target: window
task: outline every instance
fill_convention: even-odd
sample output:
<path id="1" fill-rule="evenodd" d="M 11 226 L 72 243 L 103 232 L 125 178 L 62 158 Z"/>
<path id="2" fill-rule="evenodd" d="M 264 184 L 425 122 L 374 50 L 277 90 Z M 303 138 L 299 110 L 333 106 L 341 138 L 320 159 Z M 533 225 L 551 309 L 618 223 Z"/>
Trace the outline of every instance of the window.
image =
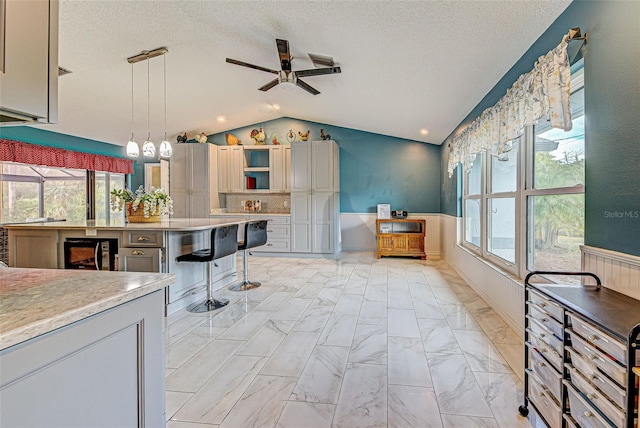
<path id="1" fill-rule="evenodd" d="M 584 162 L 585 158 L 584 131 L 585 122 L 583 73 L 581 68 L 572 73 L 572 87 L 571 102 L 573 127 L 571 131 L 553 129 L 545 119 L 526 129 L 523 136 L 512 142 L 512 150 L 499 157 L 491 156 L 486 153 L 478 154 L 470 171 L 464 174 L 463 189 L 463 245 L 480 256 L 505 269 L 522 277 L 527 271 L 542 270 L 580 271 L 580 247 L 584 240 Z"/>
<path id="2" fill-rule="evenodd" d="M 0 222 L 20 222 L 32 218 L 49 217 L 71 221 L 82 221 L 86 219 L 87 192 L 86 187 L 86 171 L 77 169 L 53 168 L 7 162 L 1 162 L 0 167 L 0 190 L 2 202 L 0 209 Z M 109 186 L 124 186 L 124 174 L 96 173 L 101 178 L 96 185 L 96 211 L 101 213 L 100 219 L 108 219 L 106 213 L 111 213 L 108 204 Z"/>

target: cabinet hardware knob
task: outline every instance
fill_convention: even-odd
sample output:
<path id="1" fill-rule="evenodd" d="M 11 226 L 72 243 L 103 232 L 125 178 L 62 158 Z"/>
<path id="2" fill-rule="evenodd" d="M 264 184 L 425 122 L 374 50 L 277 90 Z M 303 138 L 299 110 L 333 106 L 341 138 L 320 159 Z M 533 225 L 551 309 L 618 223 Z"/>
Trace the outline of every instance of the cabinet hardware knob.
<path id="1" fill-rule="evenodd" d="M 539 306 L 544 308 L 545 306 L 546 308 L 547 304 L 543 302 L 542 301 L 539 305 Z"/>
<path id="2" fill-rule="evenodd" d="M 267 230 L 268 233 L 272 233 L 274 231 L 272 230 Z"/>
<path id="3" fill-rule="evenodd" d="M 543 323 L 545 323 L 549 321 L 549 319 L 547 318 L 542 318 L 539 320 Z"/>
<path id="4" fill-rule="evenodd" d="M 132 255 L 145 255 L 144 251 L 140 250 L 134 250 L 133 252 L 132 250 Z"/>
<path id="5" fill-rule="evenodd" d="M 546 334 L 542 333 L 540 333 L 540 337 L 542 338 L 546 337 Z"/>
<path id="6" fill-rule="evenodd" d="M 585 411 L 584 414 L 584 416 L 588 418 L 592 417 L 592 413 L 589 411 Z"/>
<path id="7" fill-rule="evenodd" d="M 149 237 L 145 236 L 139 236 L 137 239 L 137 241 L 149 241 L 150 239 Z"/>
<path id="8" fill-rule="evenodd" d="M 589 360 L 594 360 L 598 358 L 597 356 L 593 354 L 589 354 L 588 357 Z"/>
<path id="9" fill-rule="evenodd" d="M 588 393 L 587 395 L 587 399 L 588 397 L 591 400 L 595 400 L 593 399 L 597 398 L 594 394 L 590 393 Z"/>
<path id="10" fill-rule="evenodd" d="M 597 379 L 597 376 L 593 374 L 590 374 L 588 377 L 589 380 L 592 380 Z"/>
<path id="11" fill-rule="evenodd" d="M 267 246 L 273 246 L 273 244 L 267 244 Z"/>
<path id="12" fill-rule="evenodd" d="M 593 334 L 592 334 L 588 336 L 588 339 L 591 341 L 597 340 L 597 336 Z"/>

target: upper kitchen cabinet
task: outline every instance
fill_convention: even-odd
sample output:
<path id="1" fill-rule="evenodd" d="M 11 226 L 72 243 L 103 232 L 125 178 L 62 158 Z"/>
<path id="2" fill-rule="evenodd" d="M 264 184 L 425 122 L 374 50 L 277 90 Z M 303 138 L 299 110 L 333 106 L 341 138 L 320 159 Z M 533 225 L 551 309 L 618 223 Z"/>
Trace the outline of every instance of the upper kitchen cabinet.
<path id="1" fill-rule="evenodd" d="M 310 190 L 328 192 L 338 192 L 340 187 L 339 184 L 339 150 L 336 143 L 332 141 L 314 141 L 312 142 L 296 142 L 291 157 L 292 172 L 291 175 L 291 191 L 306 191 Z"/>
<path id="2" fill-rule="evenodd" d="M 57 121 L 58 63 L 58 0 L 0 0 L 0 45 L 0 124 L 27 122 L 36 122 L 53 123 Z"/>
<path id="3" fill-rule="evenodd" d="M 218 192 L 223 193 L 277 193 L 288 192 L 290 187 L 290 179 L 289 174 L 291 162 L 290 147 L 284 146 L 276 146 L 258 145 L 256 146 L 218 146 Z"/>
<path id="4" fill-rule="evenodd" d="M 218 153 L 215 146 L 211 144 L 197 144 L 190 143 L 174 145 L 170 166 L 169 180 L 170 186 L 170 194 L 173 200 L 174 218 L 203 218 L 209 216 L 211 208 L 217 207 L 217 198 L 212 198 L 210 189 L 216 189 L 218 185 L 216 175 L 212 169 L 218 164 L 217 157 Z"/>

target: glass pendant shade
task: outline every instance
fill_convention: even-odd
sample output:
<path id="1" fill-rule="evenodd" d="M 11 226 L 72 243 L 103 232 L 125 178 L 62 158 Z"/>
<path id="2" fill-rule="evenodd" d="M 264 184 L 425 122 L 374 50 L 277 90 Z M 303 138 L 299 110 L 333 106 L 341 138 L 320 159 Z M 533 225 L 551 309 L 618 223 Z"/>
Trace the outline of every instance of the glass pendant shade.
<path id="1" fill-rule="evenodd" d="M 150 140 L 149 136 L 145 142 L 144 142 L 142 150 L 145 157 L 155 157 L 156 153 L 155 144 Z"/>
<path id="2" fill-rule="evenodd" d="M 169 141 L 165 140 L 161 142 L 159 151 L 160 153 L 160 157 L 163 158 L 170 158 L 172 155 L 172 149 L 171 145 Z"/>
<path id="3" fill-rule="evenodd" d="M 139 157 L 139 147 L 137 143 L 132 139 L 127 144 L 126 149 L 126 153 L 128 157 L 132 157 L 136 158 Z"/>

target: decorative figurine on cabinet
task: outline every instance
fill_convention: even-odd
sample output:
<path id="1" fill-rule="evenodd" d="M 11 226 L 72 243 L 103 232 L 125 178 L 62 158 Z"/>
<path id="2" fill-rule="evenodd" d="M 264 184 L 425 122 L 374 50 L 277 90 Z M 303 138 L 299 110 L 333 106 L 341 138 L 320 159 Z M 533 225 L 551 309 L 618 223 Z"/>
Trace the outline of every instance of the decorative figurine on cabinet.
<path id="1" fill-rule="evenodd" d="M 286 136 L 288 142 L 291 143 L 294 141 L 295 141 L 296 137 L 295 133 L 293 133 L 292 129 L 290 129 Z"/>
<path id="2" fill-rule="evenodd" d="M 261 125 L 259 131 L 255 129 L 252 130 L 250 136 L 255 141 L 255 145 L 264 145 L 266 136 L 263 130 L 262 126 Z"/>
<path id="3" fill-rule="evenodd" d="M 205 132 L 200 133 L 202 134 L 196 136 L 195 139 L 197 142 L 202 144 L 207 143 L 208 139 L 208 138 Z"/>
<path id="4" fill-rule="evenodd" d="M 298 130 L 298 135 L 301 141 L 307 141 L 310 133 L 309 129 L 305 134 L 303 134 L 299 131 Z"/>
<path id="5" fill-rule="evenodd" d="M 225 134 L 227 145 L 231 146 L 234 145 L 242 145 L 242 143 L 235 135 L 228 133 Z"/>
<path id="6" fill-rule="evenodd" d="M 178 135 L 177 138 L 177 143 L 185 143 L 187 141 L 188 137 L 186 132 L 182 135 Z"/>
<path id="7" fill-rule="evenodd" d="M 324 140 L 331 140 L 331 135 L 329 134 L 324 134 L 324 130 L 322 128 L 320 131 L 320 135 L 323 141 Z"/>
<path id="8" fill-rule="evenodd" d="M 274 133 L 272 140 L 272 144 L 276 145 L 280 145 L 280 143 L 277 139 L 277 137 Z"/>

